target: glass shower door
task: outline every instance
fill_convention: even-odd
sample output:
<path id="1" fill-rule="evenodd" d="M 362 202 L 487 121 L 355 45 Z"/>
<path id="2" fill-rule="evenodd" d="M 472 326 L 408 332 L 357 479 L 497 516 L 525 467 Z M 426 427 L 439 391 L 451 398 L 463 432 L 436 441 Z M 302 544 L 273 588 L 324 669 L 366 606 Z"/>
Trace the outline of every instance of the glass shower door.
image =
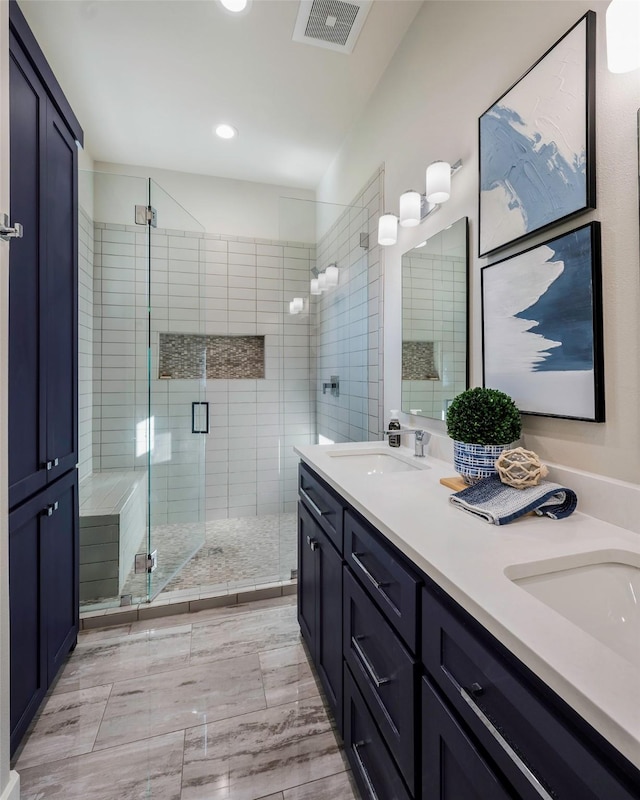
<path id="1" fill-rule="evenodd" d="M 148 313 L 148 383 L 147 392 L 149 436 L 148 469 L 149 480 L 148 507 L 148 552 L 155 555 L 155 569 L 148 575 L 148 595 L 150 600 L 164 590 L 168 595 L 196 593 L 200 584 L 208 582 L 205 576 L 196 575 L 200 563 L 192 557 L 205 545 L 205 448 L 209 425 L 209 406 L 206 395 L 207 373 L 207 343 L 201 313 L 202 286 L 204 281 L 203 227 L 173 198 L 154 181 L 149 180 L 149 205 L 155 214 L 156 227 L 149 225 Z"/>

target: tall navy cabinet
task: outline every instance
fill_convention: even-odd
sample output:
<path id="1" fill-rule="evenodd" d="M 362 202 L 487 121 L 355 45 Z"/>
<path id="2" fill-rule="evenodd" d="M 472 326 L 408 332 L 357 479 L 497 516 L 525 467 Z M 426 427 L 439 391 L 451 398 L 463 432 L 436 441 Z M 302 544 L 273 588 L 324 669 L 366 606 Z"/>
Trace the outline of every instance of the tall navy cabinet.
<path id="1" fill-rule="evenodd" d="M 82 130 L 15 0 L 10 3 L 10 156 L 11 218 L 23 224 L 24 238 L 12 240 L 10 252 L 9 304 L 9 514 L 11 685 L 11 747 L 15 750 L 69 650 L 75 645 L 78 629 L 77 365 L 77 140 L 82 141 Z"/>

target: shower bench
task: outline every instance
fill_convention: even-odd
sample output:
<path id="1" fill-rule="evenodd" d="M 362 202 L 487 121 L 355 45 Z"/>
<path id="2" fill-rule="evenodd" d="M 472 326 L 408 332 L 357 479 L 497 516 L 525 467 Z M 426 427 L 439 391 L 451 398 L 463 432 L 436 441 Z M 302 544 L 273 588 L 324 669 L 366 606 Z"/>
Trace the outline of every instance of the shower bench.
<path id="1" fill-rule="evenodd" d="M 133 566 L 135 554 L 147 549 L 144 543 L 146 531 L 147 497 L 147 471 L 104 471 L 90 474 L 80 482 L 80 601 L 85 602 L 118 597 Z"/>

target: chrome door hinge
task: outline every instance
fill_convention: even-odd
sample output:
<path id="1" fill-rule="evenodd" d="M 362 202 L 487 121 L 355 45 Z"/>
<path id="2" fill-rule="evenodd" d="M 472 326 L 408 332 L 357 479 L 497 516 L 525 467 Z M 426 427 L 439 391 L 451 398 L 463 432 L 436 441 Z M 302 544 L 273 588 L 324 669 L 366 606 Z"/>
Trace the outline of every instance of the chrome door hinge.
<path id="1" fill-rule="evenodd" d="M 149 574 L 155 571 L 157 567 L 157 549 L 150 553 L 140 553 L 135 555 L 135 574 Z"/>
<path id="2" fill-rule="evenodd" d="M 23 227 L 20 223 L 16 223 L 12 228 L 9 224 L 9 218 L 7 214 L 2 214 L 0 217 L 0 239 L 7 241 L 17 238 L 23 238 Z"/>
<path id="3" fill-rule="evenodd" d="M 155 229 L 157 226 L 157 210 L 151 206 L 139 205 L 135 205 L 135 223 L 139 225 L 149 225 Z"/>

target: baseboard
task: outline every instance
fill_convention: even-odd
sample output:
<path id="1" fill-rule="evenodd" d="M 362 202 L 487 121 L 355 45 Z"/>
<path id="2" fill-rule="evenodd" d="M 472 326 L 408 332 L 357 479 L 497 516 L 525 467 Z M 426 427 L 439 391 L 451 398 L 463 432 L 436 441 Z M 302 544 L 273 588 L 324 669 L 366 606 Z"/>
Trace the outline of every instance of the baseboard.
<path id="1" fill-rule="evenodd" d="M 20 800 L 20 775 L 15 771 L 11 771 L 9 775 L 9 782 L 0 796 L 0 800 Z"/>

